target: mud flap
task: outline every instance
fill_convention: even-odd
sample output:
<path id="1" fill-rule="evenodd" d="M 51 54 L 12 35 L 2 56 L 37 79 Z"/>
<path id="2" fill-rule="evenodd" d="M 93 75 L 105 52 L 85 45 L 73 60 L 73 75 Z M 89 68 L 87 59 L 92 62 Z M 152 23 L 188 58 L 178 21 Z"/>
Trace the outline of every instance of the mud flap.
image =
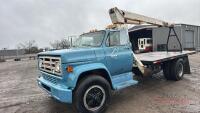
<path id="1" fill-rule="evenodd" d="M 187 55 L 185 58 L 184 56 L 184 74 L 191 74 L 189 60 Z"/>

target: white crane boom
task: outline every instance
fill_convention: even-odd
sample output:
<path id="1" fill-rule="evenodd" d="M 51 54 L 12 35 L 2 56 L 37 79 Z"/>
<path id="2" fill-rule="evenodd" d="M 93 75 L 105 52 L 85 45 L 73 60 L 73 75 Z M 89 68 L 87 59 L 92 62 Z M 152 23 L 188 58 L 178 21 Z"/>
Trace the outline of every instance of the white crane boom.
<path id="1" fill-rule="evenodd" d="M 115 8 L 111 8 L 109 11 L 109 13 L 112 23 L 115 24 L 141 24 L 145 23 L 154 25 L 159 26 L 167 27 L 171 27 L 174 25 L 167 22 L 153 18 L 149 17 L 134 13 L 118 9 L 117 7 L 113 7 Z"/>

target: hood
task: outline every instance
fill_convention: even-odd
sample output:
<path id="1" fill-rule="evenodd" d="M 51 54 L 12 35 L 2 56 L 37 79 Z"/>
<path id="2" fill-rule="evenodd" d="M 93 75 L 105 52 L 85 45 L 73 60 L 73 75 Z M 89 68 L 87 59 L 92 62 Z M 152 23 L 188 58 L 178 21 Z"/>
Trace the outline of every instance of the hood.
<path id="1" fill-rule="evenodd" d="M 96 60 L 95 49 L 96 48 L 72 48 L 70 49 L 55 50 L 53 51 L 42 52 L 37 55 L 42 56 L 60 56 L 62 61 L 62 63 L 66 63 L 81 62 L 91 61 Z"/>

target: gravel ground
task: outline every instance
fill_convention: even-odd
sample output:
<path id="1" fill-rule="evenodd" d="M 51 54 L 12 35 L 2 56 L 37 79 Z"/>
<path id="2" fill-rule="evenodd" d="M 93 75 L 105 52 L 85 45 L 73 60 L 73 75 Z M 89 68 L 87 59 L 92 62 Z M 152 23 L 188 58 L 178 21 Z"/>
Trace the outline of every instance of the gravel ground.
<path id="1" fill-rule="evenodd" d="M 180 81 L 176 82 L 172 81 L 168 81 L 163 77 L 162 72 L 152 77 L 145 78 L 140 80 L 138 85 L 127 88 L 120 91 L 114 92 L 111 101 L 111 103 L 106 113 L 169 113 L 200 113 L 200 54 L 196 54 L 191 56 L 190 55 L 190 60 L 191 70 L 192 74 L 185 75 L 184 79 Z M 73 113 L 72 106 L 67 104 L 61 103 L 53 99 L 49 96 L 37 86 L 36 80 L 37 76 L 36 61 L 34 60 L 25 60 L 17 62 L 11 61 L 0 63 L 0 113 Z"/>

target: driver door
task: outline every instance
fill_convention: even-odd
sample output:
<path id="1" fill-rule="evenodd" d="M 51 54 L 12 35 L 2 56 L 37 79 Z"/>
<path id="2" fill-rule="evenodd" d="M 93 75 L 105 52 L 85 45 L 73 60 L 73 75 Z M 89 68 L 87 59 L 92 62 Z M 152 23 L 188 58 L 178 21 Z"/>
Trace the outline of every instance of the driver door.
<path id="1" fill-rule="evenodd" d="M 133 57 L 131 48 L 128 35 L 125 34 L 128 32 L 120 31 L 111 31 L 108 35 L 106 42 L 105 52 L 106 56 L 107 67 L 112 75 L 116 75 L 124 73 L 129 72 L 132 70 Z"/>

